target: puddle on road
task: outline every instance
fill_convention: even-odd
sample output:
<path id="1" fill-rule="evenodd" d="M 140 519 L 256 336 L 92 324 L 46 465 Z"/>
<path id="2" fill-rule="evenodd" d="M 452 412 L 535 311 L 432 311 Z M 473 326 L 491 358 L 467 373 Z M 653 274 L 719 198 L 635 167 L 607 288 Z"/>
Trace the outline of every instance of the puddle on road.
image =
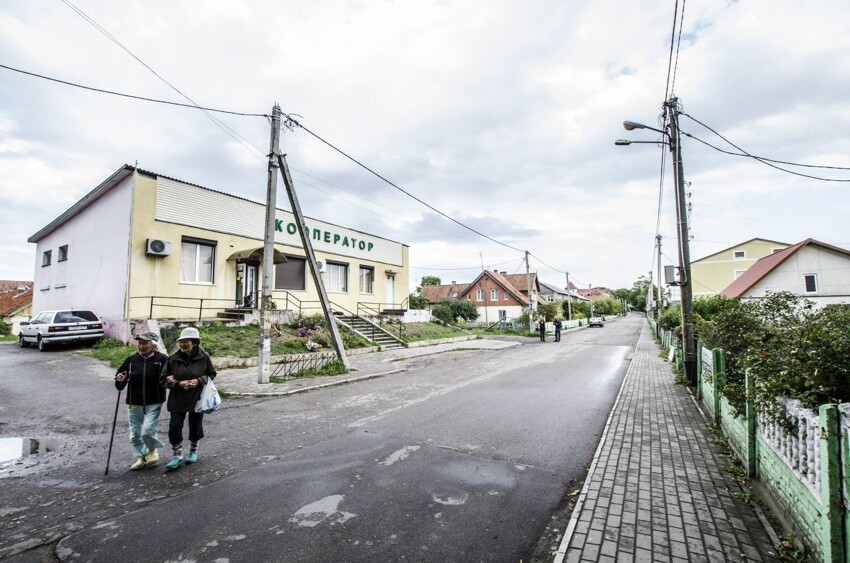
<path id="1" fill-rule="evenodd" d="M 33 455 L 42 454 L 56 450 L 59 446 L 59 442 L 54 439 L 14 438 L 0 438 L 0 464 Z"/>

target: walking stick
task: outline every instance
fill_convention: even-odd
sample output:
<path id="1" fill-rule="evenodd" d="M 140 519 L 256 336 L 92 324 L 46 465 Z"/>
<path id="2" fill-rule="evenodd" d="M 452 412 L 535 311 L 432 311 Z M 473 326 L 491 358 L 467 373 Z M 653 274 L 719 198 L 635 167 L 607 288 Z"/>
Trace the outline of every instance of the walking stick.
<path id="1" fill-rule="evenodd" d="M 115 409 L 109 447 L 106 468 L 104 475 L 108 475 L 109 470 L 109 466 L 113 444 L 115 428 L 116 428 L 118 409 L 119 409 L 120 399 L 122 390 L 119 388 L 118 392 Z"/>

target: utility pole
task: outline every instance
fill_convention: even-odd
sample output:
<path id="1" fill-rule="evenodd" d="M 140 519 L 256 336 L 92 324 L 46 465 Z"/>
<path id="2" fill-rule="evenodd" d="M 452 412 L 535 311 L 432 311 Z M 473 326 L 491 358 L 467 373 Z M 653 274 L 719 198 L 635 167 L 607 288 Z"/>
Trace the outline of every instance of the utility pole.
<path id="1" fill-rule="evenodd" d="M 276 156 L 279 151 L 279 143 L 281 112 L 280 106 L 276 102 L 273 107 L 271 125 L 271 133 L 268 166 L 266 209 L 263 255 L 262 282 L 262 294 L 260 306 L 259 363 L 258 384 L 269 384 L 270 372 L 270 341 L 271 321 L 269 313 L 272 306 L 272 278 L 273 274 L 275 221 L 276 217 L 277 163 Z"/>
<path id="2" fill-rule="evenodd" d="M 534 310 L 533 306 L 531 288 L 530 268 L 529 263 L 529 253 L 526 249 L 525 254 L 526 271 L 527 285 L 527 289 L 529 304 L 529 329 L 532 333 L 534 330 L 534 325 L 535 319 L 532 318 Z"/>
<path id="3" fill-rule="evenodd" d="M 692 385 L 696 385 L 696 357 L 693 320 L 693 304 L 689 247 L 689 232 L 687 216 L 687 209 L 680 136 L 678 125 L 678 98 L 673 97 L 665 103 L 670 125 L 670 149 L 673 154 L 677 201 L 677 220 L 680 246 L 679 265 L 681 277 L 679 281 L 681 296 L 683 352 L 683 364 L 686 380 Z"/>
<path id="4" fill-rule="evenodd" d="M 485 307 L 484 305 L 485 319 L 485 326 L 489 326 L 488 311 L 489 307 L 491 304 L 489 295 L 486 295 L 491 292 L 489 290 L 485 290 L 484 301 Z M 482 273 L 484 272 L 483 253 L 481 252 L 479 253 L 481 262 Z"/>
<path id="5" fill-rule="evenodd" d="M 566 284 L 567 298 L 568 316 L 568 320 L 572 320 L 571 307 L 571 300 L 570 289 L 569 274 L 570 273 L 566 272 Z"/>
<path id="6" fill-rule="evenodd" d="M 662 256 L 661 246 L 662 236 L 660 234 L 656 235 L 657 247 L 657 260 L 658 276 L 657 295 L 655 317 L 656 323 L 659 319 L 661 313 L 660 309 L 662 304 L 661 297 L 661 287 L 662 273 L 661 254 Z"/>
<path id="7" fill-rule="evenodd" d="M 315 255 L 310 238 L 290 174 L 288 165 L 283 155 L 278 154 L 277 159 L 292 210 L 301 240 L 310 268 L 311 276 L 319 294 L 320 301 L 328 328 L 331 333 L 333 345 L 339 359 L 347 371 L 351 368 L 344 347 L 337 324 L 336 319 L 331 309 L 326 289 L 321 279 Z"/>
<path id="8" fill-rule="evenodd" d="M 591 317 L 595 316 L 594 315 L 593 298 L 592 284 L 588 284 L 590 304 L 590 309 Z"/>

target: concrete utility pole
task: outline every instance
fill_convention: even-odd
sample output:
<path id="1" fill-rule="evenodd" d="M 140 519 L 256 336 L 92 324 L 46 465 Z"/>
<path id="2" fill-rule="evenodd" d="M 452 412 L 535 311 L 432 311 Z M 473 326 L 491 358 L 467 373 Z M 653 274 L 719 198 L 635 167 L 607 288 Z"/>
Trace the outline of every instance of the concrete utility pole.
<path id="1" fill-rule="evenodd" d="M 589 293 L 589 297 L 591 306 L 591 317 L 594 316 L 593 297 L 592 284 L 588 284 Z"/>
<path id="2" fill-rule="evenodd" d="M 533 306 L 532 296 L 531 289 L 530 267 L 529 262 L 529 253 L 526 249 L 525 254 L 526 271 L 527 283 L 527 288 L 529 304 L 529 330 L 534 333 L 534 327 L 535 319 L 533 318 L 533 314 L 535 310 Z"/>
<path id="3" fill-rule="evenodd" d="M 674 161 L 674 170 L 676 183 L 678 231 L 680 244 L 680 266 L 681 278 L 679 282 L 681 294 L 682 308 L 683 365 L 686 379 L 691 385 L 696 385 L 696 356 L 693 320 L 693 305 L 691 275 L 691 267 L 689 249 L 689 232 L 687 216 L 687 209 L 680 136 L 678 125 L 678 98 L 673 97 L 665 103 L 670 125 L 670 148 Z"/>
<path id="4" fill-rule="evenodd" d="M 568 316 L 568 320 L 572 320 L 571 307 L 571 298 L 570 289 L 569 274 L 570 273 L 566 272 L 566 284 L 567 298 Z"/>
<path id="5" fill-rule="evenodd" d="M 657 244 L 657 261 L 658 275 L 657 296 L 655 316 L 656 323 L 659 319 L 661 313 L 660 309 L 662 305 L 661 296 L 661 287 L 662 273 L 661 254 L 662 256 L 661 245 L 662 238 L 660 234 L 656 235 Z"/>
<path id="6" fill-rule="evenodd" d="M 331 309 L 326 289 L 321 279 L 315 255 L 310 238 L 290 174 L 288 165 L 283 155 L 278 154 L 277 158 L 287 193 L 303 247 L 307 256 L 307 261 L 310 267 L 311 276 L 318 292 L 325 319 L 331 334 L 334 347 L 338 357 L 343 364 L 346 370 L 351 369 L 339 331 L 336 320 Z"/>
<path id="7" fill-rule="evenodd" d="M 277 163 L 276 156 L 279 151 L 279 144 L 281 109 L 275 102 L 272 113 L 268 168 L 266 209 L 263 255 L 262 282 L 262 293 L 260 307 L 259 364 L 258 383 L 263 384 L 269 383 L 270 373 L 270 340 L 271 322 L 269 314 L 271 307 L 274 252 L 274 242 L 276 211 L 277 173 Z"/>

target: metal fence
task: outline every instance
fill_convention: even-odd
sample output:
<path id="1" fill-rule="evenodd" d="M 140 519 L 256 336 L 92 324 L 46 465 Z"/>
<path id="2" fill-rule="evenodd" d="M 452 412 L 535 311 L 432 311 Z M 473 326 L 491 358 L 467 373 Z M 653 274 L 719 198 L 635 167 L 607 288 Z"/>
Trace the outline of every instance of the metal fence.
<path id="1" fill-rule="evenodd" d="M 304 371 L 313 368 L 320 368 L 339 359 L 335 352 L 321 352 L 317 353 L 303 354 L 285 356 L 279 362 L 275 362 L 271 377 L 280 378 L 284 380 L 297 377 Z"/>

